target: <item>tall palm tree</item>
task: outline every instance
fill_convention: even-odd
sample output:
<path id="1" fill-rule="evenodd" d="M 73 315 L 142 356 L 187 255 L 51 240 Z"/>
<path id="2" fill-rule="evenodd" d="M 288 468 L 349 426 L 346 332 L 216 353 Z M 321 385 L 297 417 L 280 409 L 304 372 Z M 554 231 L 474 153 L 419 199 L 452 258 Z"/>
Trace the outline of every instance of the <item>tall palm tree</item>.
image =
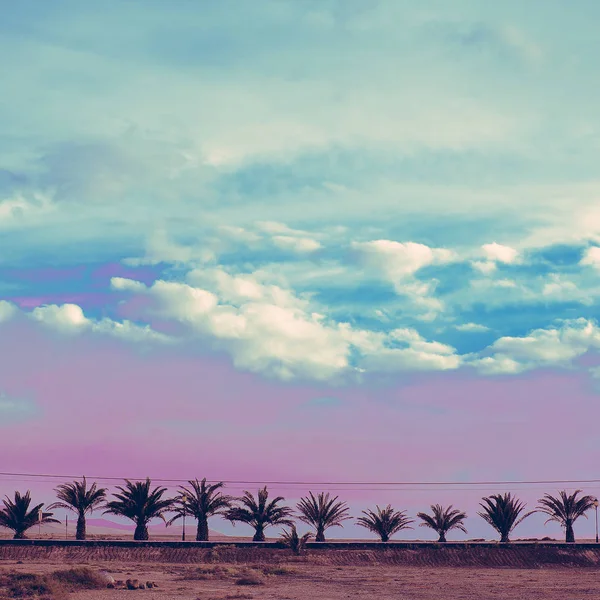
<path id="1" fill-rule="evenodd" d="M 440 505 L 431 505 L 432 515 L 420 512 L 416 515 L 424 522 L 419 525 L 429 527 L 438 533 L 439 537 L 438 542 L 446 542 L 446 533 L 453 529 L 457 529 L 465 533 L 468 533 L 462 522 L 468 517 L 464 512 L 454 509 L 452 505 L 445 509 Z"/>
<path id="2" fill-rule="evenodd" d="M 376 512 L 371 510 L 362 511 L 365 516 L 357 518 L 357 524 L 379 535 L 382 542 L 388 542 L 391 536 L 397 532 L 404 529 L 413 529 L 409 525 L 415 521 L 408 518 L 405 511 L 396 511 L 389 505 L 383 509 L 376 505 Z"/>
<path id="3" fill-rule="evenodd" d="M 338 500 L 338 496 L 330 499 L 329 493 L 319 493 L 316 498 L 311 491 L 308 497 L 301 498 L 296 507 L 300 513 L 299 519 L 304 522 L 312 526 L 316 529 L 315 541 L 324 543 L 325 539 L 324 531 L 328 528 L 334 526 L 342 526 L 342 522 L 351 518 L 348 514 L 349 509 L 346 503 Z"/>
<path id="4" fill-rule="evenodd" d="M 242 505 L 230 508 L 224 516 L 233 523 L 237 521 L 246 523 L 252 526 L 256 530 L 252 541 L 265 541 L 265 536 L 264 531 L 268 526 L 275 525 L 286 525 L 290 526 L 294 524 L 290 517 L 293 511 L 288 507 L 277 505 L 285 499 L 282 497 L 277 497 L 269 502 L 267 487 L 258 490 L 258 496 L 256 500 L 250 492 L 245 491 L 242 497 L 237 499 Z"/>
<path id="5" fill-rule="evenodd" d="M 588 495 L 576 498 L 583 490 L 576 490 L 570 497 L 565 490 L 559 492 L 559 497 L 555 497 L 549 494 L 545 494 L 543 498 L 538 500 L 539 504 L 538 510 L 550 516 L 546 522 L 553 521 L 558 522 L 566 531 L 566 543 L 574 543 L 575 541 L 573 526 L 575 521 L 582 516 L 588 517 L 585 512 L 594 506 L 595 497 Z"/>
<path id="6" fill-rule="evenodd" d="M 164 514 L 172 508 L 173 499 L 162 499 L 167 488 L 157 487 L 151 490 L 151 481 L 148 477 L 144 482 L 132 482 L 125 479 L 125 487 L 117 486 L 120 493 L 113 494 L 117 499 L 106 504 L 105 514 L 112 514 L 126 517 L 135 522 L 136 526 L 134 534 L 134 540 L 148 540 L 148 524 L 150 520 L 157 517 L 165 520 Z"/>
<path id="7" fill-rule="evenodd" d="M 480 505 L 484 511 L 477 513 L 501 535 L 500 542 L 509 542 L 509 537 L 514 528 L 518 525 L 526 518 L 536 511 L 532 511 L 522 514 L 525 509 L 526 504 L 512 496 L 509 492 L 503 495 L 497 494 L 482 498 L 483 502 Z"/>
<path id="8" fill-rule="evenodd" d="M 28 491 L 22 496 L 19 491 L 15 491 L 14 496 L 14 501 L 7 496 L 3 501 L 4 507 L 0 509 L 0 526 L 10 529 L 14 532 L 14 539 L 26 539 L 26 531 L 37 524 L 56 523 L 61 523 L 56 519 L 52 518 L 53 513 L 49 512 L 43 512 L 43 503 L 37 505 L 30 509 L 31 500 L 30 491 Z"/>
<path id="9" fill-rule="evenodd" d="M 48 507 L 51 510 L 59 508 L 71 511 L 78 515 L 76 533 L 76 540 L 86 540 L 86 514 L 91 512 L 104 504 L 106 497 L 106 488 L 97 488 L 97 484 L 94 482 L 88 490 L 85 476 L 82 481 L 74 481 L 70 483 L 57 486 L 56 491 L 59 501 L 52 504 Z"/>
<path id="10" fill-rule="evenodd" d="M 177 514 L 169 521 L 169 525 L 184 516 L 184 512 L 196 518 L 198 522 L 197 526 L 196 541 L 207 541 L 209 538 L 208 518 L 214 515 L 223 514 L 231 507 L 233 497 L 221 493 L 217 491 L 225 485 L 222 481 L 211 485 L 207 483 L 206 477 L 200 483 L 197 479 L 188 481 L 190 488 L 179 486 L 180 494 L 177 500 L 178 505 L 176 509 Z"/>

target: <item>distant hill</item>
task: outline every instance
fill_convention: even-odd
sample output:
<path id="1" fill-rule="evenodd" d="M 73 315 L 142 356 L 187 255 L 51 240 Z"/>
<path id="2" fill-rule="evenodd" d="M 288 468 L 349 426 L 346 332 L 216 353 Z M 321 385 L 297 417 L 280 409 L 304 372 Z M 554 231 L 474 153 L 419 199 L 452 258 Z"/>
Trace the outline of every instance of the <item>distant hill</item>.
<path id="1" fill-rule="evenodd" d="M 102 518 L 88 518 L 87 523 L 87 533 L 89 537 L 124 539 L 132 539 L 135 528 L 134 524 L 116 522 Z M 182 524 L 176 524 L 167 528 L 159 519 L 156 523 L 151 523 L 148 528 L 150 537 L 180 539 L 182 535 Z M 40 529 L 35 525 L 28 533 L 29 538 L 37 538 L 40 530 L 42 537 L 51 538 L 65 538 L 65 525 L 64 521 L 60 524 L 43 524 Z M 186 539 L 191 540 L 195 539 L 196 527 L 195 521 L 186 522 Z M 76 519 L 70 516 L 68 523 L 68 538 L 75 538 Z M 210 539 L 228 539 L 226 535 L 217 531 L 209 530 Z M 8 538 L 13 536 L 9 530 L 0 528 L 0 538 Z"/>

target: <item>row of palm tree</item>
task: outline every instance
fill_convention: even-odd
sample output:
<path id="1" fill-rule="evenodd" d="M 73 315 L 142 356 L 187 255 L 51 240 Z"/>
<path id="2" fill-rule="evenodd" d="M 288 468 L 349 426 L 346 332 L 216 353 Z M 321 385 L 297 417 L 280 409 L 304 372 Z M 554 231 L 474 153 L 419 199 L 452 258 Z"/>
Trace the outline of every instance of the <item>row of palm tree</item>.
<path id="1" fill-rule="evenodd" d="M 250 525 L 254 530 L 253 541 L 264 541 L 266 528 L 280 525 L 292 528 L 284 535 L 285 539 L 299 540 L 293 520 L 294 516 L 314 529 L 316 542 L 326 541 L 325 532 L 331 527 L 340 527 L 350 518 L 348 504 L 326 493 L 309 494 L 297 503 L 297 516 L 291 508 L 282 505 L 284 498 L 280 496 L 270 499 L 267 487 L 260 489 L 256 496 L 247 491 L 239 498 L 223 494 L 223 482 L 210 484 L 205 480 L 190 480 L 187 486 L 180 486 L 176 498 L 164 497 L 168 489 L 158 486 L 153 488 L 150 479 L 134 482 L 125 479 L 125 486 L 118 486 L 113 500 L 108 501 L 106 488 L 99 488 L 95 482 L 89 488 L 85 476 L 82 480 L 60 485 L 56 489 L 58 501 L 48 506 L 48 511 L 64 509 L 77 514 L 76 540 L 86 540 L 86 516 L 103 507 L 104 513 L 125 517 L 135 522 L 134 540 L 148 540 L 148 523 L 153 519 L 161 518 L 167 526 L 188 515 L 197 519 L 196 541 L 206 541 L 209 537 L 208 518 L 219 515 L 233 523 L 240 522 Z M 539 500 L 539 506 L 534 511 L 525 511 L 526 504 L 509 493 L 492 495 L 482 498 L 480 516 L 498 532 L 501 542 L 508 542 L 515 527 L 536 511 L 543 513 L 564 528 L 566 542 L 575 542 L 573 526 L 576 520 L 597 504 L 597 499 L 576 490 L 572 495 L 562 490 L 557 497 L 547 494 Z M 30 491 L 23 495 L 16 491 L 13 500 L 6 496 L 0 509 L 0 526 L 13 530 L 15 539 L 24 539 L 27 530 L 37 524 L 58 523 L 51 512 L 44 512 L 42 503 L 31 507 Z M 363 511 L 356 523 L 379 536 L 382 542 L 386 542 L 396 533 L 405 529 L 412 529 L 413 520 L 404 512 L 389 506 Z M 431 506 L 431 513 L 418 512 L 420 526 L 428 527 L 437 533 L 439 542 L 446 542 L 448 531 L 457 530 L 467 533 L 464 523 L 467 517 L 466 512 L 436 504 Z"/>

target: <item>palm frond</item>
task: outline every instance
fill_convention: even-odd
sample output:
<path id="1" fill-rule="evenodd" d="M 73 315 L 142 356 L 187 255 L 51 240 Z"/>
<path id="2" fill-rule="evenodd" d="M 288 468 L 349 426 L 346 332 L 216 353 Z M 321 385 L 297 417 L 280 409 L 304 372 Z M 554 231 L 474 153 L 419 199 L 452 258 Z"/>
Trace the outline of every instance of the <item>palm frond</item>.
<path id="1" fill-rule="evenodd" d="M 406 516 L 405 511 L 395 511 L 389 504 L 383 509 L 376 505 L 376 512 L 371 510 L 362 511 L 365 516 L 357 518 L 357 525 L 364 527 L 380 536 L 382 542 L 387 542 L 392 535 L 403 529 L 413 529 L 410 525 L 414 521 Z"/>
<path id="2" fill-rule="evenodd" d="M 13 530 L 15 538 L 24 538 L 26 531 L 35 525 L 49 523 L 61 523 L 56 519 L 53 518 L 53 512 L 43 512 L 43 503 L 37 505 L 30 509 L 31 499 L 29 490 L 23 495 L 16 490 L 13 501 L 7 496 L 3 501 L 3 508 L 0 509 L 0 526 Z"/>
<path id="3" fill-rule="evenodd" d="M 446 533 L 454 529 L 467 533 L 467 531 L 463 523 L 467 517 L 466 513 L 453 509 L 452 505 L 444 509 L 441 505 L 431 505 L 432 515 L 421 512 L 416 515 L 423 521 L 420 525 L 431 528 L 439 534 L 439 541 L 445 541 Z"/>
<path id="4" fill-rule="evenodd" d="M 508 542 L 511 532 L 526 518 L 537 511 L 524 512 L 526 504 L 515 498 L 508 492 L 503 495 L 497 494 L 482 498 L 480 505 L 483 511 L 476 513 L 481 517 L 500 534 L 502 542 Z"/>

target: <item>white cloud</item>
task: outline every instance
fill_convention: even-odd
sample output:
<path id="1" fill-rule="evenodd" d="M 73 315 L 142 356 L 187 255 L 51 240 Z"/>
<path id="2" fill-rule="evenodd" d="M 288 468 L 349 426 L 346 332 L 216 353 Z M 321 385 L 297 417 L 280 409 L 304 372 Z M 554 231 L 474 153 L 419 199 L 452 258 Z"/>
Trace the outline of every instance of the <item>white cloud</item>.
<path id="1" fill-rule="evenodd" d="M 493 243 L 483 245 L 481 248 L 485 256 L 488 260 L 507 264 L 511 264 L 517 261 L 519 254 L 517 250 L 513 248 L 493 242 Z"/>
<path id="2" fill-rule="evenodd" d="M 489 328 L 483 325 L 475 323 L 466 323 L 460 324 L 455 326 L 455 330 L 463 332 L 484 332 L 489 331 Z"/>
<path id="3" fill-rule="evenodd" d="M 71 303 L 60 305 L 46 305 L 34 308 L 31 315 L 34 319 L 50 327 L 66 332 L 78 331 L 89 326 L 90 322 L 85 316 L 80 306 Z"/>
<path id="4" fill-rule="evenodd" d="M 596 246 L 587 248 L 580 262 L 581 265 L 585 265 L 592 266 L 600 270 L 600 247 Z"/>
<path id="5" fill-rule="evenodd" d="M 547 280 L 542 287 L 542 295 L 546 298 L 556 301 L 579 301 L 586 305 L 594 302 L 587 291 L 577 286 L 573 281 L 565 279 L 559 274 L 555 273 L 550 273 Z"/>
<path id="6" fill-rule="evenodd" d="M 10 320 L 18 311 L 17 307 L 13 304 L 9 302 L 4 300 L 0 300 L 0 323 Z"/>
<path id="7" fill-rule="evenodd" d="M 387 335 L 374 337 L 370 344 L 362 346 L 363 356 L 360 362 L 362 368 L 369 372 L 427 371 L 450 370 L 458 368 L 461 363 L 461 358 L 451 346 L 437 342 L 427 342 L 415 329 L 395 329 Z"/>
<path id="8" fill-rule="evenodd" d="M 170 239 L 164 230 L 156 230 L 147 239 L 145 256 L 125 259 L 123 263 L 135 266 L 147 264 L 170 263 L 180 264 L 193 263 L 201 264 L 212 262 L 215 258 L 215 254 L 212 249 L 203 245 L 197 244 L 182 245 Z"/>
<path id="9" fill-rule="evenodd" d="M 29 315 L 35 320 L 62 333 L 80 333 L 84 331 L 90 331 L 95 333 L 106 334 L 134 342 L 151 341 L 165 342 L 170 341 L 169 337 L 155 331 L 148 325 L 141 326 L 126 320 L 121 322 L 106 318 L 96 321 L 86 317 L 81 307 L 75 304 L 65 304 L 61 305 L 46 305 L 34 308 Z M 140 291 L 141 287 L 135 287 L 135 291 Z M 140 283 L 128 280 L 130 284 L 135 283 Z"/>
<path id="10" fill-rule="evenodd" d="M 600 348 L 600 331 L 595 322 L 581 318 L 573 320 L 565 320 L 560 327 L 548 329 L 537 329 L 523 337 L 502 337 L 497 340 L 482 353 L 483 357 L 475 359 L 469 362 L 485 373 L 516 373 L 540 367 L 561 366 L 567 366 L 575 359 L 585 354 L 588 350 Z"/>
<path id="11" fill-rule="evenodd" d="M 485 274 L 489 274 L 493 272 L 497 269 L 497 264 L 493 261 L 472 261 L 471 265 L 477 270 Z"/>
<path id="12" fill-rule="evenodd" d="M 254 274 L 232 275 L 220 270 L 206 270 L 198 269 L 188 273 L 188 281 L 210 287 L 206 289 L 182 283 L 158 281 L 143 291 L 157 301 L 152 311 L 163 319 L 177 321 L 189 327 L 186 337 L 205 339 L 228 352 L 237 367 L 285 379 L 298 377 L 320 380 L 327 380 L 353 371 L 362 372 L 455 369 L 460 363 L 460 359 L 449 345 L 425 341 L 415 330 L 398 329 L 388 334 L 354 329 L 348 324 L 331 322 L 326 316 L 311 310 L 309 302 L 297 297 L 291 291 L 259 281 Z"/>
<path id="13" fill-rule="evenodd" d="M 118 277 L 112 277 L 110 281 L 111 288 L 120 291 L 138 292 L 142 292 L 146 290 L 146 286 L 141 282 L 134 280 L 126 278 Z"/>
<path id="14" fill-rule="evenodd" d="M 306 253 L 313 252 L 321 248 L 320 242 L 311 238 L 305 237 L 295 237 L 283 235 L 277 235 L 272 238 L 272 242 L 281 249 L 302 253 Z"/>
<path id="15" fill-rule="evenodd" d="M 18 194 L 11 198 L 0 200 L 0 228 L 39 222 L 46 214 L 54 210 L 54 206 L 51 200 L 47 195 L 40 193 L 33 193 L 30 198 L 20 194 Z"/>
<path id="16" fill-rule="evenodd" d="M 432 248 L 423 244 L 410 242 L 404 243 L 382 239 L 368 242 L 352 242 L 352 248 L 358 253 L 359 259 L 368 275 L 374 274 L 392 283 L 397 293 L 409 298 L 418 311 L 417 318 L 427 321 L 432 321 L 443 308 L 443 303 L 433 296 L 438 281 L 434 279 L 427 281 L 418 280 L 413 276 L 423 267 L 448 263 L 457 259 L 457 255 L 453 251 L 442 248 Z"/>
<path id="17" fill-rule="evenodd" d="M 391 281 L 395 283 L 407 276 L 412 275 L 425 266 L 436 264 L 443 264 L 455 260 L 456 254 L 450 250 L 439 248 L 432 248 L 423 244 L 411 242 L 402 243 L 395 241 L 382 239 L 366 242 L 353 242 L 352 247 L 358 251 L 364 264 L 381 272 Z"/>

